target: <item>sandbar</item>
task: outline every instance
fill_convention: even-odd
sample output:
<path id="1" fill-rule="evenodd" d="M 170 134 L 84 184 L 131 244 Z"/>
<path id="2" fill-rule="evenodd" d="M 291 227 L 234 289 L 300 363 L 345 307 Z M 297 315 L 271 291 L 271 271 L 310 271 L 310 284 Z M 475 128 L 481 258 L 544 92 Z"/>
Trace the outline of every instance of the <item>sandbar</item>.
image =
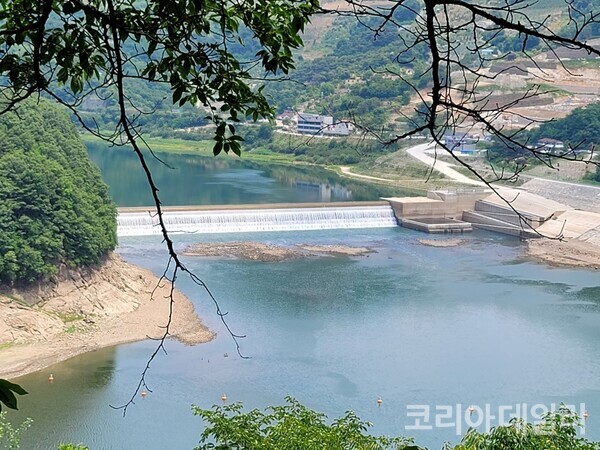
<path id="1" fill-rule="evenodd" d="M 111 255 L 101 268 L 94 270 L 72 271 L 59 282 L 25 290 L 0 293 L 0 378 L 13 378 L 41 370 L 77 355 L 105 347 L 162 336 L 168 318 L 170 282 L 160 282 L 152 272 L 124 262 L 118 255 Z M 183 343 L 191 345 L 210 341 L 215 334 L 204 326 L 194 310 L 192 302 L 175 289 L 174 296 L 171 336 Z"/>

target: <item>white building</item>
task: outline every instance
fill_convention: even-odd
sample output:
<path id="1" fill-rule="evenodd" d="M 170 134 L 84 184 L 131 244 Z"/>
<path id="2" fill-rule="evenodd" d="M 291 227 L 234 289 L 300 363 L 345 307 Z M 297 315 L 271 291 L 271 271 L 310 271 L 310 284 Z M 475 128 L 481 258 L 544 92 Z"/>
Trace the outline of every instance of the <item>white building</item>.
<path id="1" fill-rule="evenodd" d="M 316 115 L 316 114 L 299 113 L 298 115 L 297 128 L 298 133 L 316 135 L 343 136 L 348 136 L 352 129 L 352 124 L 345 122 L 334 123 L 333 116 Z"/>
<path id="2" fill-rule="evenodd" d="M 543 138 L 538 140 L 537 144 L 536 149 L 542 153 L 546 153 L 557 154 L 564 152 L 565 147 L 562 141 L 550 138 Z"/>

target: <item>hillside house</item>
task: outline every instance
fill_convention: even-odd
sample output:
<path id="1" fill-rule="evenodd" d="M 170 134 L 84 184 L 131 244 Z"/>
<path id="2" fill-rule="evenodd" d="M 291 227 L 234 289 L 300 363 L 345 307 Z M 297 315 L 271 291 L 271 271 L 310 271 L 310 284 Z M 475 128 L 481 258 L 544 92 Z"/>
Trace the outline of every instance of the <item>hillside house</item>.
<path id="1" fill-rule="evenodd" d="M 334 123 L 333 116 L 328 116 L 304 113 L 299 113 L 297 119 L 297 129 L 298 133 L 316 135 L 341 136 L 348 136 L 351 131 L 351 124 L 344 122 Z"/>
<path id="2" fill-rule="evenodd" d="M 462 154 L 467 155 L 474 155 L 476 151 L 475 145 L 479 140 L 479 138 L 470 136 L 466 133 L 457 133 L 453 134 L 448 134 L 444 136 L 444 142 L 447 147 L 452 151 L 456 151 Z"/>
<path id="3" fill-rule="evenodd" d="M 565 147 L 563 142 L 559 140 L 550 138 L 540 138 L 536 144 L 536 149 L 542 153 L 562 153 Z"/>

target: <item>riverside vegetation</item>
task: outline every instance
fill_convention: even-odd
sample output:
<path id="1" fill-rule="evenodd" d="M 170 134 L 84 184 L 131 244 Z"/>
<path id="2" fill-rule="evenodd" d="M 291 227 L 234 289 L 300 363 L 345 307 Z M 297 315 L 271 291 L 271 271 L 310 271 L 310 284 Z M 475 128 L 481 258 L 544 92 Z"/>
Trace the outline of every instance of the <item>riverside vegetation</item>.
<path id="1" fill-rule="evenodd" d="M 195 450 L 342 450 L 348 449 L 365 450 L 427 450 L 414 443 L 413 438 L 382 436 L 374 436 L 368 433 L 371 424 L 362 420 L 351 411 L 330 422 L 325 415 L 308 408 L 289 396 L 285 405 L 268 408 L 265 412 L 256 409 L 245 412 L 239 403 L 226 406 L 214 406 L 211 410 L 192 406 L 193 413 L 208 423 L 200 437 L 200 444 Z M 549 412 L 536 425 L 514 418 L 507 424 L 495 427 L 484 433 L 470 428 L 456 445 L 446 443 L 441 450 L 600 450 L 600 444 L 577 436 L 580 419 L 568 409 L 561 406 L 557 411 Z M 19 449 L 20 439 L 32 423 L 27 421 L 15 428 L 6 419 L 5 413 L 0 413 L 0 444 L 10 449 Z M 91 450 L 83 444 L 59 444 L 57 450 Z"/>
<path id="2" fill-rule="evenodd" d="M 199 321 L 190 302 L 180 294 L 169 289 L 168 282 L 157 287 L 158 279 L 151 273 L 127 264 L 111 253 L 116 246 L 116 209 L 98 169 L 90 160 L 78 133 L 64 109 L 43 99 L 21 103 L 16 111 L 0 115 L 0 311 L 0 348 L 3 352 L 2 376 L 27 373 L 95 348 L 143 339 L 163 333 L 162 321 L 169 313 L 166 303 L 151 304 L 152 296 L 176 295 L 178 306 L 173 310 L 171 335 L 183 342 L 193 344 L 210 340 L 213 336 Z M 0 408 L 17 409 L 17 395 L 27 394 L 23 387 L 0 378 Z M 68 336 L 85 331 L 87 340 L 83 342 Z M 118 332 L 123 320 L 130 326 Z"/>
<path id="3" fill-rule="evenodd" d="M 23 102 L 17 110 L 0 116 L 0 287 L 10 292 L 12 288 L 44 281 L 59 274 L 61 266 L 73 267 L 98 264 L 116 245 L 116 208 L 108 194 L 108 188 L 102 181 L 98 170 L 90 161 L 73 124 L 60 108 L 44 100 Z M 0 411 L 3 404 L 9 408 L 16 409 L 17 405 L 15 394 L 26 395 L 24 388 L 0 378 Z"/>
<path id="4" fill-rule="evenodd" d="M 91 163 L 75 128 L 63 110 L 45 100 L 24 102 L 16 112 L 0 115 L 0 284 L 15 285 L 46 279 L 57 275 L 61 265 L 70 266 L 98 264 L 116 245 L 116 208 L 108 194 L 108 189 L 101 179 L 98 169 Z"/>

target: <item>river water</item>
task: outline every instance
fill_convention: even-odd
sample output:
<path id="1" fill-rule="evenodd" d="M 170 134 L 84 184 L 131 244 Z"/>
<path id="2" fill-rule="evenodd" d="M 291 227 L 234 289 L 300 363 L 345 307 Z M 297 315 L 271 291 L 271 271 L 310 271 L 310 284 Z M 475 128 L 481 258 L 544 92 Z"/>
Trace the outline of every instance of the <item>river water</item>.
<path id="1" fill-rule="evenodd" d="M 261 165 L 236 157 L 220 156 L 216 158 L 175 154 L 159 154 L 161 161 L 148 156 L 148 162 L 164 205 L 215 205 L 318 202 L 376 200 L 382 196 L 405 195 L 417 195 L 409 190 L 390 189 L 384 186 L 379 187 L 356 180 L 341 178 L 333 172 L 319 167 L 271 165 Z M 100 169 L 114 199 L 118 206 L 145 206 L 153 204 L 147 185 L 147 181 L 135 154 L 125 149 L 108 147 L 103 144 L 89 144 L 88 151 L 91 158 Z"/>
<path id="2" fill-rule="evenodd" d="M 155 343 L 149 341 L 124 345 L 87 354 L 18 380 L 32 393 L 21 400 L 20 416 L 35 419 L 22 448 L 49 449 L 59 442 L 84 442 L 92 449 L 191 449 L 197 444 L 203 423 L 191 414 L 191 404 L 210 407 L 226 393 L 230 402 L 241 401 L 250 408 L 283 403 L 285 395 L 292 395 L 306 405 L 336 417 L 352 408 L 362 419 L 374 422 L 373 433 L 416 436 L 418 444 L 440 449 L 445 440 L 456 442 L 470 421 L 478 420 L 464 411 L 470 405 L 482 408 L 489 425 L 497 425 L 499 412 L 537 414 L 542 408 L 562 401 L 590 411 L 585 432 L 588 437 L 600 439 L 600 294 L 597 272 L 552 268 L 523 259 L 521 243 L 515 239 L 481 231 L 462 236 L 464 242 L 458 247 L 438 248 L 423 245 L 418 240 L 432 237 L 402 228 L 334 231 L 175 236 L 179 250 L 196 241 L 252 240 L 283 245 L 300 243 L 368 246 L 375 251 L 366 257 L 336 257 L 269 263 L 187 257 L 185 263 L 207 283 L 221 304 L 234 331 L 248 335 L 241 343 L 248 360 L 236 357 L 233 343 L 216 316 L 209 298 L 189 280 L 181 277 L 177 286 L 192 299 L 206 324 L 218 333 L 214 342 L 192 347 L 169 341 L 166 355 L 161 355 L 152 366 L 148 382 L 153 392 L 130 408 L 125 416 L 109 406 L 123 404 L 132 392 Z M 156 237 L 120 239 L 119 253 L 129 261 L 162 273 L 166 253 Z M 416 415 L 428 408 L 431 416 L 419 418 L 423 429 L 414 430 Z M 46 381 L 51 371 L 56 381 Z"/>

